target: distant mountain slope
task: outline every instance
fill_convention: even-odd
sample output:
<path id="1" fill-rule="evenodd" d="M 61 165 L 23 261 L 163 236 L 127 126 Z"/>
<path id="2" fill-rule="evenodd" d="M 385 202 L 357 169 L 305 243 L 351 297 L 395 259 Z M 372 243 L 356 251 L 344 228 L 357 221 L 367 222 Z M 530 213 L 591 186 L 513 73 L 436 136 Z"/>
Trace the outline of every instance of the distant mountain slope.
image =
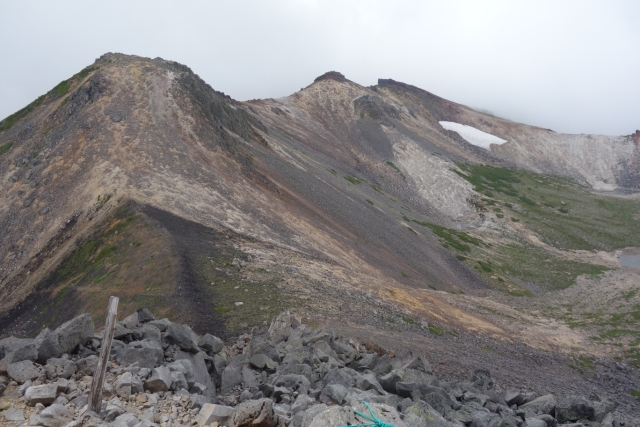
<path id="1" fill-rule="evenodd" d="M 332 71 L 318 78 L 311 85 L 285 98 L 239 102 L 213 89 L 187 67 L 170 61 L 107 53 L 91 65 L 0 124 L 0 201 L 0 309 L 6 334 L 18 325 L 28 332 L 59 323 L 84 309 L 101 316 L 106 296 L 116 292 L 132 309 L 144 302 L 179 319 L 190 317 L 193 325 L 214 321 L 234 333 L 265 321 L 286 306 L 295 306 L 318 319 L 339 318 L 343 309 L 338 302 L 349 298 L 352 310 L 373 326 L 401 322 L 407 313 L 457 328 L 484 331 L 501 337 L 504 329 L 442 301 L 437 291 L 483 295 L 495 289 L 517 295 L 545 292 L 594 269 L 590 263 L 573 261 L 563 282 L 538 276 L 504 247 L 532 245 L 531 258 L 551 266 L 566 256 L 549 248 L 610 250 L 623 246 L 638 234 L 628 229 L 636 212 L 634 202 L 623 200 L 602 207 L 586 190 L 549 178 L 539 190 L 532 171 L 565 176 L 597 188 L 638 187 L 637 164 L 638 146 L 632 137 L 570 136 L 494 118 L 405 84 L 386 79 L 367 89 Z M 442 128 L 441 120 L 467 125 L 507 141 L 487 149 L 471 144 L 456 132 Z M 590 241 L 585 230 L 572 226 L 577 220 L 596 226 L 591 217 L 612 212 L 619 224 Z M 601 206 L 585 217 L 575 217 L 574 206 Z M 558 236 L 546 226 L 557 219 L 566 223 Z M 572 201 L 571 213 L 558 213 L 561 198 Z M 490 264 L 498 256 L 504 265 Z"/>

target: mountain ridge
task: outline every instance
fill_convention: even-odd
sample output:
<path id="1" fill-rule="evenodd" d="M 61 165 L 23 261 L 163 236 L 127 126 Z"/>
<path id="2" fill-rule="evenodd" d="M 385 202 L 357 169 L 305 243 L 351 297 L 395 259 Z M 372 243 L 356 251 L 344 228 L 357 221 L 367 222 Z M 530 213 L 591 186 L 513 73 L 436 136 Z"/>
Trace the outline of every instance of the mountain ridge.
<path id="1" fill-rule="evenodd" d="M 244 332 L 290 307 L 298 308 L 313 323 L 350 321 L 342 325 L 385 340 L 398 339 L 393 331 L 408 330 L 431 339 L 469 332 L 505 343 L 519 341 L 536 348 L 569 353 L 576 351 L 603 356 L 632 356 L 632 334 L 621 337 L 623 347 L 615 348 L 604 342 L 621 325 L 613 313 L 597 313 L 602 322 L 586 323 L 598 305 L 594 299 L 582 314 L 559 306 L 558 294 L 577 304 L 596 297 L 595 290 L 582 299 L 574 289 L 591 289 L 598 280 L 608 284 L 601 293 L 633 316 L 634 284 L 638 274 L 621 267 L 615 256 L 638 241 L 640 212 L 636 195 L 609 196 L 591 191 L 615 186 L 637 191 L 640 180 L 635 163 L 639 149 L 633 136 L 613 137 L 563 134 L 495 118 L 403 83 L 384 78 L 373 88 L 358 85 L 337 72 L 325 73 L 304 89 L 284 98 L 239 102 L 215 90 L 186 67 L 171 61 L 108 53 L 0 126 L 0 147 L 12 144 L 0 157 L 0 292 L 0 334 L 37 332 L 45 325 L 56 326 L 81 311 L 91 312 L 100 321 L 108 294 L 118 294 L 126 311 L 145 306 L 202 330 L 213 322 L 221 336 Z M 508 142 L 485 149 L 442 127 L 441 120 L 467 125 Z M 539 306 L 555 308 L 537 317 L 530 311 Z"/>

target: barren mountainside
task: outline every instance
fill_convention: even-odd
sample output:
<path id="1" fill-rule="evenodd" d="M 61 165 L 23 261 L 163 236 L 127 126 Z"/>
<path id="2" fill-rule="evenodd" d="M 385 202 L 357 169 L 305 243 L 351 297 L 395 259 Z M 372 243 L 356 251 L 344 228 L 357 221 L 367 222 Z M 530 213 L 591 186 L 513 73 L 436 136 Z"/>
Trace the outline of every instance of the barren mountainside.
<path id="1" fill-rule="evenodd" d="M 224 337 L 248 331 L 290 307 L 313 325 L 328 325 L 392 347 L 413 346 L 450 357 L 450 373 L 481 363 L 502 365 L 506 381 L 517 381 L 546 360 L 544 351 L 559 355 L 561 367 L 534 380 L 547 387 L 562 387 L 567 377 L 578 387 L 598 372 L 581 367 L 581 357 L 638 361 L 638 270 L 620 265 L 617 255 L 633 252 L 640 239 L 640 132 L 627 136 L 567 135 L 490 116 L 403 83 L 381 78 L 376 86 L 362 87 L 336 72 L 325 73 L 304 89 L 284 98 L 239 102 L 213 89 L 186 66 L 167 60 L 108 53 L 0 124 L 0 335 L 34 335 L 46 326 L 53 328 L 82 312 L 90 312 L 100 325 L 109 294 L 120 296 L 123 313 L 142 307 Z M 446 123 L 456 123 L 463 131 L 446 130 Z M 482 141 L 507 141 L 484 146 Z"/>

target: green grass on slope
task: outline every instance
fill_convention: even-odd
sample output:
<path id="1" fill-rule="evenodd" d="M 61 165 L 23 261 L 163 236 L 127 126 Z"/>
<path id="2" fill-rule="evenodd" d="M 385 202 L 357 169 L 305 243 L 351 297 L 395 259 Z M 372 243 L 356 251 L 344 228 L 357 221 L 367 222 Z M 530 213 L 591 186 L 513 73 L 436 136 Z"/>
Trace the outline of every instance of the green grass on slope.
<path id="1" fill-rule="evenodd" d="M 46 94 L 39 97 L 34 101 L 25 107 L 5 118 L 4 120 L 0 121 L 0 132 L 7 130 L 14 126 L 19 121 L 28 115 L 44 102 L 47 98 L 52 99 L 58 99 L 66 95 L 69 91 L 73 82 L 79 80 L 83 79 L 92 72 L 98 69 L 98 67 L 87 67 L 69 79 L 63 81 L 57 85 Z M 1 147 L 0 149 L 0 154 L 2 154 Z"/>
<path id="2" fill-rule="evenodd" d="M 453 171 L 475 186 L 475 190 L 487 196 L 480 202 L 475 201 L 478 210 L 487 210 L 487 206 L 496 206 L 501 209 L 500 214 L 508 217 L 515 222 L 520 221 L 533 231 L 547 244 L 564 250 L 603 250 L 607 251 L 630 246 L 637 246 L 640 241 L 640 202 L 595 194 L 585 188 L 560 178 L 507 168 L 457 163 L 462 171 Z"/>

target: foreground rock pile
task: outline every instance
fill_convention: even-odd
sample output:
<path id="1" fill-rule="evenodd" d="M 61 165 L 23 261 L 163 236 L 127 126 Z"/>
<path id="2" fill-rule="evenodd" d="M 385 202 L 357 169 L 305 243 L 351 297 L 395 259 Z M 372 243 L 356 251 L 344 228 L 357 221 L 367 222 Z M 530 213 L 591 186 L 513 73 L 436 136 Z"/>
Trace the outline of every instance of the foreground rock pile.
<path id="1" fill-rule="evenodd" d="M 45 329 L 34 339 L 7 338 L 0 341 L 0 397 L 0 422 L 5 425 L 28 425 L 52 427 L 113 425 L 119 427 L 177 426 L 282 427 L 337 427 L 371 422 L 353 412 L 369 413 L 363 401 L 369 402 L 376 417 L 396 427 L 555 427 L 562 425 L 577 427 L 618 427 L 626 424 L 613 415 L 615 403 L 597 398 L 541 396 L 509 390 L 500 390 L 487 371 L 475 371 L 468 382 L 455 382 L 436 377 L 425 357 L 380 355 L 351 340 L 336 336 L 331 329 L 310 330 L 287 311 L 280 314 L 269 327 L 240 337 L 231 346 L 209 334 L 198 336 L 188 326 L 157 319 L 145 308 L 117 323 L 104 389 L 102 409 L 99 414 L 87 410 L 88 396 L 102 341 L 102 333 L 95 334 L 93 323 L 88 313 L 75 318 L 53 331 Z"/>

